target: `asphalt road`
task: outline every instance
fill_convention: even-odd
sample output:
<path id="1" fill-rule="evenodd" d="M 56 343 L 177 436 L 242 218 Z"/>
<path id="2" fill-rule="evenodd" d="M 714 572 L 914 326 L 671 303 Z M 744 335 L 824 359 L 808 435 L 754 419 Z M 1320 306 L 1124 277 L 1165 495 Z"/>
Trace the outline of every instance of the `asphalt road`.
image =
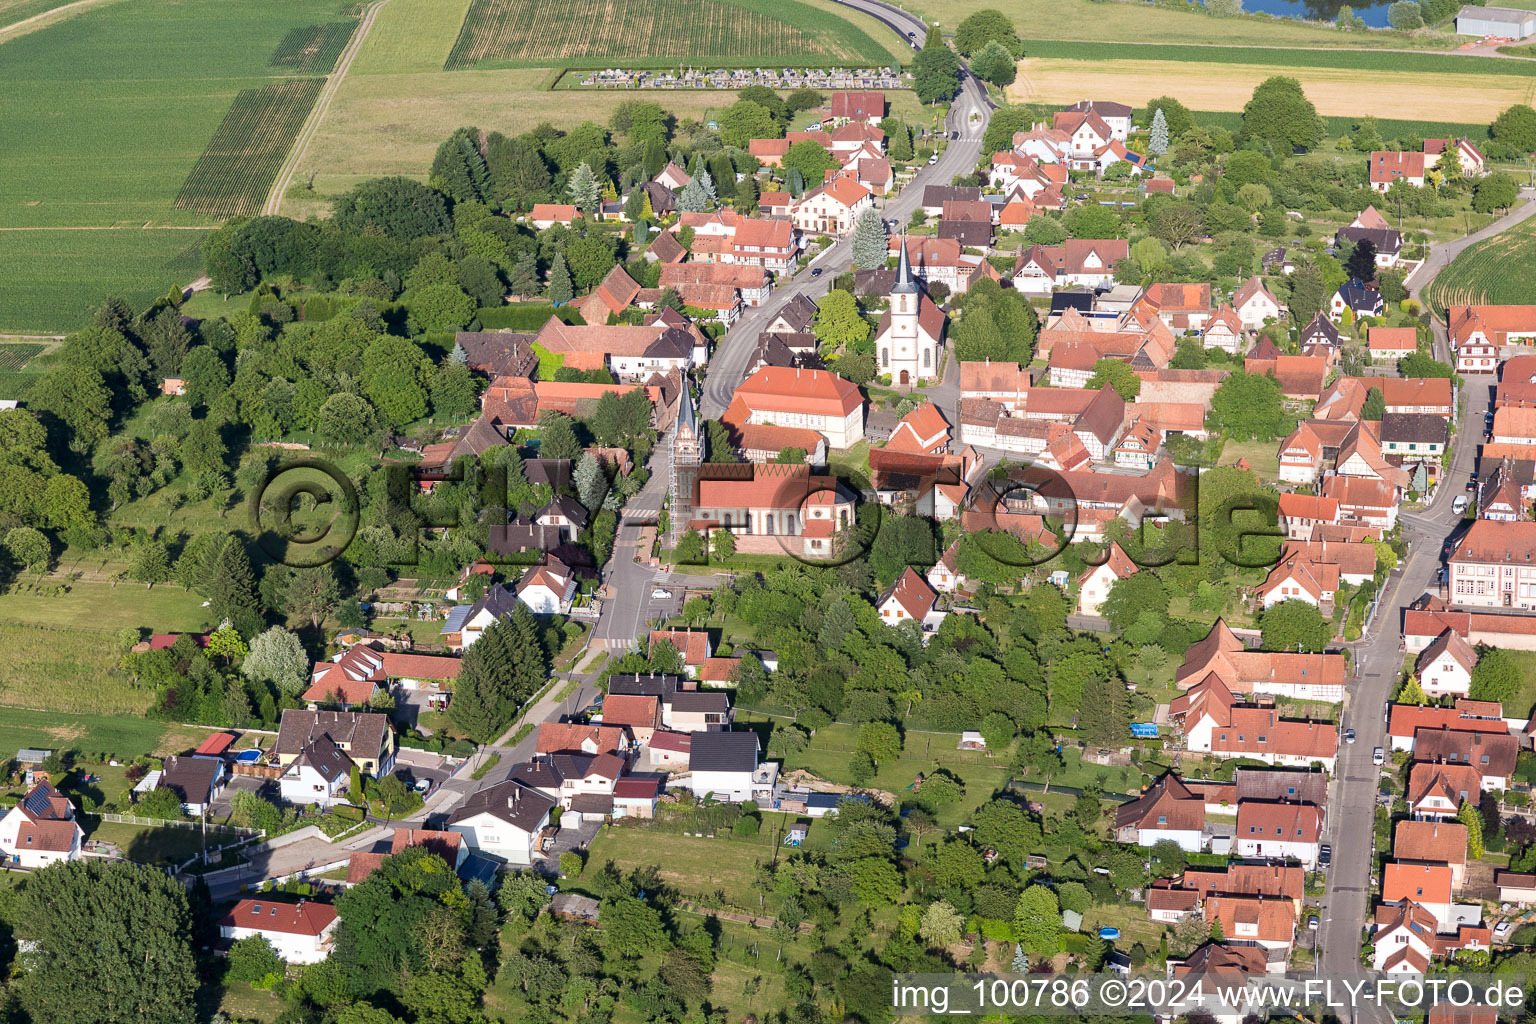
<path id="1" fill-rule="evenodd" d="M 758 335 L 786 303 L 801 293 L 817 300 L 831 290 L 833 279 L 851 268 L 851 242 L 842 238 L 792 278 L 782 279 L 762 306 L 748 310 L 723 337 L 708 365 L 700 408 L 701 418 L 719 418 L 743 378 Z M 946 147 L 935 164 L 922 166 L 914 180 L 880 206 L 883 218 L 906 224 L 920 204 L 924 188 L 930 184 L 948 184 L 957 176 L 973 172 L 981 153 L 983 136 L 993 108 L 984 90 L 966 71 L 962 91 L 949 108 L 947 129 L 961 134 Z M 877 8 L 893 20 L 897 14 L 922 33 L 922 22 L 905 13 L 868 0 L 838 0 L 847 5 L 875 14 Z"/>
<path id="2" fill-rule="evenodd" d="M 1320 966 L 1325 974 L 1358 974 L 1362 939 L 1373 912 L 1371 892 L 1374 847 L 1370 832 L 1381 771 L 1371 763 L 1374 747 L 1390 750 L 1383 713 L 1402 665 L 1402 608 L 1427 591 L 1435 592 L 1443 545 L 1463 520 L 1451 511 L 1456 496 L 1466 494 L 1465 483 L 1474 469 L 1485 413 L 1490 406 L 1493 379 L 1487 375 L 1470 377 L 1459 398 L 1458 425 L 1451 467 L 1432 504 L 1422 512 L 1400 515 L 1411 551 L 1388 580 L 1381 608 L 1363 640 L 1352 645 L 1356 675 L 1345 704 L 1342 727 L 1356 729 L 1357 742 L 1341 745 L 1330 799 L 1328 839 L 1333 848 L 1318 938 Z M 1386 1022 L 1387 1014 L 1361 1012 L 1356 1019 Z M 1444 349 L 1444 338 L 1437 324 L 1437 348 Z"/>

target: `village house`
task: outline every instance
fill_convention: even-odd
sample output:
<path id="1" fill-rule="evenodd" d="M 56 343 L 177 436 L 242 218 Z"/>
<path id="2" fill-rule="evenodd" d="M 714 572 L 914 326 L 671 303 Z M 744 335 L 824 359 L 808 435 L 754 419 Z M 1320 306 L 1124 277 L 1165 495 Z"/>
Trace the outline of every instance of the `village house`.
<path id="1" fill-rule="evenodd" d="M 1182 332 L 1198 332 L 1203 328 L 1211 313 L 1211 289 L 1209 284 L 1171 284 L 1155 283 L 1148 286 L 1132 309 L 1132 315 L 1141 321 L 1150 316 L 1156 316 L 1172 329 Z"/>
<path id="2" fill-rule="evenodd" d="M 619 377 L 647 377 L 651 374 L 687 370 L 707 360 L 707 345 L 703 345 L 686 329 L 658 320 L 648 325 L 607 325 L 605 317 L 588 321 L 598 326 L 571 326 L 551 316 L 533 339 L 541 348 L 564 359 L 563 365 L 578 369 L 608 369 Z"/>
<path id="3" fill-rule="evenodd" d="M 1393 704 L 1389 710 L 1388 733 L 1394 750 L 1412 751 L 1415 747 L 1415 737 L 1420 730 L 1446 730 L 1477 731 L 1495 734 L 1509 733 L 1509 727 L 1502 717 L 1502 705 L 1498 702 L 1455 699 L 1451 707 Z"/>
<path id="4" fill-rule="evenodd" d="M 1372 151 L 1369 156 L 1369 185 L 1375 192 L 1386 193 L 1394 182 L 1401 181 L 1413 187 L 1424 186 L 1425 156 L 1424 152 L 1412 152 Z"/>
<path id="5" fill-rule="evenodd" d="M 550 797 L 511 779 L 470 794 L 448 819 L 448 830 L 461 833 L 472 850 L 499 858 L 513 866 L 529 866 L 544 855 L 538 844 L 541 833 L 549 826 L 550 814 L 558 804 Z"/>
<path id="6" fill-rule="evenodd" d="M 1343 700 L 1347 665 L 1342 655 L 1249 651 L 1222 619 L 1218 619 L 1206 637 L 1189 648 L 1183 663 L 1176 672 L 1175 682 L 1179 689 L 1187 690 L 1214 674 L 1232 694 L 1272 694 L 1276 696 L 1335 702 Z"/>
<path id="7" fill-rule="evenodd" d="M 911 620 L 921 626 L 933 610 L 938 596 L 925 579 L 909 566 L 894 583 L 883 592 L 876 601 L 876 607 L 884 624 L 894 627 Z"/>
<path id="8" fill-rule="evenodd" d="M 517 599 L 537 615 L 568 614 L 579 583 L 573 571 L 557 558 L 547 555 L 543 563 L 527 569 L 515 588 Z"/>
<path id="9" fill-rule="evenodd" d="M 1241 857 L 1280 860 L 1294 859 L 1309 871 L 1316 868 L 1324 812 L 1317 805 L 1301 803 L 1255 801 L 1249 800 L 1238 803 L 1234 851 Z"/>
<path id="10" fill-rule="evenodd" d="M 241 899 L 218 922 L 221 937 L 232 942 L 258 936 L 265 938 L 280 958 L 289 964 L 314 964 L 326 959 L 332 947 L 339 917 L 334 907 L 301 898 L 297 903 L 280 902 L 267 899 Z"/>
<path id="11" fill-rule="evenodd" d="M 1513 773 L 1520 746 L 1519 740 L 1512 734 L 1454 729 L 1420 730 L 1414 736 L 1413 757 L 1415 761 L 1441 765 L 1464 765 L 1473 767 L 1480 773 L 1482 791 L 1502 791 L 1508 787 L 1509 776 Z"/>
<path id="12" fill-rule="evenodd" d="M 1079 578 L 1078 615 L 1098 616 L 1114 583 L 1135 574 L 1139 570 L 1118 543 L 1111 542 L 1104 559 L 1099 565 L 1089 567 Z"/>
<path id="13" fill-rule="evenodd" d="M 395 756 L 395 739 L 387 715 L 376 713 L 288 709 L 282 712 L 279 734 L 273 749 L 279 764 L 285 769 L 296 760 L 313 741 L 325 736 L 356 763 L 362 774 L 381 778 L 393 771 Z"/>
<path id="14" fill-rule="evenodd" d="M 737 537 L 737 550 L 744 553 L 781 554 L 786 552 L 820 559 L 832 555 L 834 534 L 852 521 L 855 499 L 835 476 L 812 475 L 806 465 L 751 464 L 740 467 L 713 465 L 706 467 L 695 484 L 691 528 L 707 531 L 728 529 Z"/>
<path id="15" fill-rule="evenodd" d="M 1504 522 L 1479 518 L 1471 524 L 1448 557 L 1449 577 L 1448 591 L 1451 604 L 1464 607 L 1536 610 L 1536 566 L 1531 560 L 1536 548 L 1536 523 L 1525 521 Z"/>
<path id="16" fill-rule="evenodd" d="M 286 803 L 302 806 L 317 806 L 323 809 L 328 808 L 349 786 L 353 760 L 326 735 L 320 735 L 313 738 L 287 766 L 279 779 L 279 793 Z"/>
<path id="17" fill-rule="evenodd" d="M 1204 797 L 1196 794 L 1181 780 L 1170 773 L 1162 776 L 1139 798 L 1120 806 L 1116 811 L 1115 834 L 1117 841 L 1149 848 L 1162 841 L 1171 841 L 1187 852 L 1199 852 L 1206 847 L 1205 826 L 1206 801 Z"/>
<path id="18" fill-rule="evenodd" d="M 846 449 L 862 439 L 864 432 L 864 401 L 857 386 L 829 371 L 765 367 L 750 376 L 737 388 L 723 419 L 744 423 L 793 427 L 817 431 L 834 449 Z"/>
<path id="19" fill-rule="evenodd" d="M 713 648 L 708 631 L 703 629 L 654 629 L 649 633 L 648 643 L 653 647 L 661 643 L 668 643 L 682 655 L 686 675 L 690 678 L 696 678 L 707 660 L 712 656 Z"/>
<path id="20" fill-rule="evenodd" d="M 1396 823 L 1392 851 L 1394 859 L 1403 864 L 1442 864 L 1450 867 L 1452 891 L 1459 890 L 1463 884 L 1467 860 L 1468 826 L 1459 822 L 1404 820 Z"/>
<path id="21" fill-rule="evenodd" d="M 1420 654 L 1416 662 L 1416 671 L 1421 685 L 1426 695 L 1436 699 L 1448 696 L 1465 697 L 1469 695 L 1472 671 L 1477 661 L 1477 654 L 1469 644 L 1452 630 L 1447 629 L 1427 648 Z"/>
<path id="22" fill-rule="evenodd" d="M 528 224 L 536 230 L 544 230 L 556 224 L 571 226 L 581 214 L 573 204 L 560 204 L 536 203 L 527 217 Z"/>
<path id="23" fill-rule="evenodd" d="M 225 767 L 221 758 L 192 755 L 167 757 L 164 761 L 160 777 L 155 788 L 172 790 L 180 801 L 183 813 L 196 818 L 205 813 L 224 786 L 226 779 Z"/>
<path id="24" fill-rule="evenodd" d="M 1357 278 L 1353 278 L 1339 287 L 1329 301 L 1329 314 L 1336 321 L 1342 319 L 1346 310 L 1351 311 L 1355 319 L 1380 316 L 1384 312 L 1385 303 L 1375 282 L 1364 282 Z"/>
<path id="25" fill-rule="evenodd" d="M 1275 766 L 1308 767 L 1318 764 L 1331 773 L 1337 756 L 1339 735 L 1336 725 L 1315 721 L 1285 719 L 1271 706 L 1239 704 L 1231 689 L 1213 673 L 1172 702 L 1169 715 L 1182 721 L 1186 749 L 1225 758 L 1252 758 Z"/>
<path id="26" fill-rule="evenodd" d="M 1449 337 L 1456 354 L 1456 369 L 1461 372 L 1495 372 L 1500 362 L 1509 355 L 1510 347 L 1536 345 L 1536 305 L 1470 305 L 1447 307 L 1446 315 Z"/>
<path id="27" fill-rule="evenodd" d="M 1044 295 L 1059 287 L 1079 287 L 1095 289 L 1113 282 L 1115 264 L 1129 255 L 1128 241 L 1121 239 L 1102 240 L 1067 239 L 1061 246 L 1033 245 L 1017 258 L 1012 273 L 1015 288 L 1029 295 Z"/>
<path id="28" fill-rule="evenodd" d="M 1423 762 L 1414 764 L 1411 769 L 1409 783 L 1405 794 L 1410 812 L 1416 820 L 1452 821 L 1456 819 L 1462 805 L 1470 801 L 1474 805 L 1480 802 L 1482 789 L 1481 775 L 1475 767 L 1468 765 L 1445 765 Z"/>
<path id="29" fill-rule="evenodd" d="M 559 754 L 584 754 L 593 756 L 604 753 L 627 753 L 630 745 L 624 729 L 605 725 L 564 722 L 545 722 L 540 724 L 535 741 L 535 753 L 540 756 Z"/>
<path id="30" fill-rule="evenodd" d="M 832 92 L 829 108 L 829 115 L 832 120 L 841 122 L 860 121 L 872 126 L 877 125 L 884 119 L 886 109 L 884 93 L 878 89 Z"/>
<path id="31" fill-rule="evenodd" d="M 55 862 L 79 859 L 84 838 L 83 830 L 77 821 L 73 804 L 46 781 L 39 781 L 31 787 L 23 797 L 0 818 L 0 862 L 25 869 L 41 868 Z"/>
<path id="32" fill-rule="evenodd" d="M 851 233 L 862 210 L 873 207 L 873 193 L 851 176 L 841 175 L 808 192 L 793 206 L 792 219 L 795 227 L 804 233 L 840 237 Z"/>
<path id="33" fill-rule="evenodd" d="M 1393 362 L 1417 353 L 1417 330 L 1412 327 L 1391 327 L 1371 326 L 1368 331 L 1368 350 L 1372 359 Z"/>
<path id="34" fill-rule="evenodd" d="M 1233 355 L 1240 351 L 1244 343 L 1244 325 L 1238 313 L 1229 306 L 1224 306 L 1212 312 L 1201 333 L 1202 346 L 1207 349 L 1219 349 Z"/>
<path id="35" fill-rule="evenodd" d="M 695 797 L 700 799 L 711 796 L 716 800 L 739 803 L 753 798 L 755 777 L 757 771 L 759 746 L 756 733 L 748 730 L 697 733 L 693 735 L 689 757 L 691 789 Z"/>
<path id="36" fill-rule="evenodd" d="M 1438 168 L 1453 159 L 1464 177 L 1480 177 L 1485 171 L 1486 157 L 1465 137 L 1450 139 L 1438 138 L 1424 140 L 1423 149 L 1426 170 Z"/>

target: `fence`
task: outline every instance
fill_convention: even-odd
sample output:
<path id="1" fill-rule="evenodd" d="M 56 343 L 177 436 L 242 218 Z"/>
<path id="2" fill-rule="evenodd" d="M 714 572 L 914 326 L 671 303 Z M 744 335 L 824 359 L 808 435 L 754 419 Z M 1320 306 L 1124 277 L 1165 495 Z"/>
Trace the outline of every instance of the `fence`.
<path id="1" fill-rule="evenodd" d="M 242 827 L 196 821 L 148 818 L 112 813 L 104 813 L 97 815 L 102 821 L 142 826 L 193 829 L 205 829 L 210 832 L 229 833 L 248 837 L 258 835 L 258 831 Z"/>

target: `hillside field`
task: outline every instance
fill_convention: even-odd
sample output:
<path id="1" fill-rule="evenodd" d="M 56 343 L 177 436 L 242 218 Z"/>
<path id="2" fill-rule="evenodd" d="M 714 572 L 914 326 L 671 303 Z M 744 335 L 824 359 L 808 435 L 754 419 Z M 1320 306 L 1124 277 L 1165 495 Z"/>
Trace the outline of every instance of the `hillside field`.
<path id="1" fill-rule="evenodd" d="M 0 228 L 116 228 L 133 230 L 5 232 L 9 287 L 0 291 L 0 331 L 67 332 L 86 321 L 85 306 L 115 292 L 142 300 L 193 279 L 201 264 L 177 258 L 200 237 L 194 232 L 138 229 L 176 226 L 209 227 L 217 221 L 194 209 L 176 209 L 175 200 L 240 94 L 280 83 L 290 72 L 270 65 L 290 31 L 317 24 L 316 6 L 303 0 L 265 0 L 247 5 L 209 0 L 122 0 L 81 10 L 68 19 L 4 43 L 0 53 L 0 93 L 6 96 L 6 145 L 0 148 Z"/>
<path id="2" fill-rule="evenodd" d="M 1531 281 L 1536 278 L 1536 223 L 1528 219 L 1501 234 L 1470 246 L 1455 258 L 1424 290 L 1424 297 L 1436 313 L 1443 314 L 1446 306 L 1468 304 L 1522 304 L 1531 302 Z"/>
<path id="3" fill-rule="evenodd" d="M 793 0 L 629 0 L 621 7 L 605 0 L 472 0 L 460 33 L 445 66 L 449 69 L 510 65 L 563 66 L 571 62 L 599 62 L 603 65 L 687 60 L 704 63 L 880 63 L 890 57 L 884 48 L 842 16 Z"/>
<path id="4" fill-rule="evenodd" d="M 1240 111 L 1256 87 L 1272 75 L 1296 77 L 1320 114 L 1340 117 L 1374 115 L 1383 118 L 1462 121 L 1487 124 L 1509 105 L 1530 103 L 1536 93 L 1536 78 L 1515 75 L 1438 73 L 1256 64 L 1188 63 L 1165 60 L 1121 60 L 1089 64 L 1079 59 L 1027 58 L 1019 62 L 1019 79 L 1007 90 L 1012 102 L 1067 104 L 1087 94 L 1109 96 L 1136 107 L 1160 96 L 1173 96 L 1192 110 Z"/>

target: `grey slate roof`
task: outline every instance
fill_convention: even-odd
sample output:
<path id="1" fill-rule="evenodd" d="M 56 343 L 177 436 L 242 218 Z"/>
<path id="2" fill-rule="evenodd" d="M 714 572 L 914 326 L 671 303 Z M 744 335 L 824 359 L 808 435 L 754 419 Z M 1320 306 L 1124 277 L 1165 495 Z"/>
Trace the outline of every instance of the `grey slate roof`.
<path id="1" fill-rule="evenodd" d="M 495 786 L 472 793 L 449 819 L 449 824 L 455 824 L 483 813 L 488 814 L 526 832 L 535 832 L 556 803 L 552 799 L 513 780 L 509 780 Z"/>
<path id="2" fill-rule="evenodd" d="M 731 732 L 709 732 L 695 733 L 691 744 L 690 767 L 692 771 L 751 772 L 757 768 L 758 743 L 756 733 L 749 731 Z"/>

